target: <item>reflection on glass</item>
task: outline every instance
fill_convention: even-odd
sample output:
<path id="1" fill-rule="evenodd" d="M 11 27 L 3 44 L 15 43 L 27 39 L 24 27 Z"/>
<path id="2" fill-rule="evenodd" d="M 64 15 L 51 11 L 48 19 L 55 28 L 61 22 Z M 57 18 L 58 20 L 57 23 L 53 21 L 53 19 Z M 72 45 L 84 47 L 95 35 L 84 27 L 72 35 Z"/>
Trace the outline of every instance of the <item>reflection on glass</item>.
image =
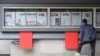
<path id="1" fill-rule="evenodd" d="M 71 25 L 71 17 L 70 19 L 71 15 L 70 17 L 70 12 L 61 12 L 61 26 L 66 26 Z"/>
<path id="2" fill-rule="evenodd" d="M 96 12 L 96 26 L 100 26 L 100 12 Z"/>
<path id="3" fill-rule="evenodd" d="M 85 19 L 83 18 L 87 19 L 89 24 L 92 24 L 92 12 L 82 12 L 82 19 Z"/>
<path id="4" fill-rule="evenodd" d="M 72 25 L 74 26 L 77 25 L 75 26 L 80 26 L 81 24 L 81 12 L 73 12 L 71 13 L 72 17 Z"/>
<path id="5" fill-rule="evenodd" d="M 28 26 L 36 26 L 36 12 L 26 12 L 26 22 Z"/>
<path id="6" fill-rule="evenodd" d="M 47 20 L 47 12 L 37 12 L 37 25 L 40 26 L 45 26 L 47 22 L 46 18 Z"/>
<path id="7" fill-rule="evenodd" d="M 15 12 L 5 12 L 5 26 L 15 26 Z"/>
<path id="8" fill-rule="evenodd" d="M 25 26 L 26 24 L 26 17 L 25 19 L 26 13 L 24 12 L 16 12 L 16 26 Z"/>
<path id="9" fill-rule="evenodd" d="M 51 26 L 59 26 L 60 24 L 60 12 L 51 12 L 50 16 L 51 18 Z"/>

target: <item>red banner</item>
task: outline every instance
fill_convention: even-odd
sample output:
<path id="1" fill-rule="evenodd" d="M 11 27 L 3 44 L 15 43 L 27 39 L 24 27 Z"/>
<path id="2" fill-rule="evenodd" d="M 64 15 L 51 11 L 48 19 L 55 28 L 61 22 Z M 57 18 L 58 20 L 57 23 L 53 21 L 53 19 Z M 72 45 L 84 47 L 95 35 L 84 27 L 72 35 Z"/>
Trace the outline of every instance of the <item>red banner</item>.
<path id="1" fill-rule="evenodd" d="M 74 31 L 67 31 L 69 32 L 65 32 L 65 48 L 68 49 L 77 49 L 78 47 L 78 32 Z"/>
<path id="2" fill-rule="evenodd" d="M 25 49 L 32 49 L 32 32 L 23 32 L 25 31 L 19 33 L 20 35 L 20 40 L 19 38 L 20 43 L 18 44 L 20 44 L 20 48 Z"/>

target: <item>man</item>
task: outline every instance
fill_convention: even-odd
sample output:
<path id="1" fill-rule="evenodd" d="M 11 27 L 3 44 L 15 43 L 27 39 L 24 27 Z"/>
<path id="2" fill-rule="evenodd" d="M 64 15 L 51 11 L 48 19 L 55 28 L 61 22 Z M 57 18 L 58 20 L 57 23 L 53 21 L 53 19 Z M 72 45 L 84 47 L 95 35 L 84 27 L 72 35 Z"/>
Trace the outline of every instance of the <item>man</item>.
<path id="1" fill-rule="evenodd" d="M 80 55 L 79 52 L 80 53 L 83 45 L 89 43 L 91 47 L 91 56 L 95 56 L 95 48 L 96 36 L 96 32 L 95 28 L 91 25 L 87 23 L 87 19 L 83 19 L 83 24 L 80 28 L 79 41 L 78 53 L 74 53 L 76 54 L 74 55 Z"/>

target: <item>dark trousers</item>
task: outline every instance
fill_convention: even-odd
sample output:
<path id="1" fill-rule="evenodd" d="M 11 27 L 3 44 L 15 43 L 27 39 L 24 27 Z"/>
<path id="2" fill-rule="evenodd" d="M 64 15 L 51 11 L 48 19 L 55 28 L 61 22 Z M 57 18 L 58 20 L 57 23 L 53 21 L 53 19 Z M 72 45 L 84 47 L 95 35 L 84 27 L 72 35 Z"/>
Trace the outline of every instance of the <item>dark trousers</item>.
<path id="1" fill-rule="evenodd" d="M 96 40 L 94 39 L 95 40 L 87 41 L 82 41 L 79 43 L 78 52 L 80 53 L 83 45 L 89 43 L 91 47 L 91 56 L 95 56 L 95 44 Z"/>

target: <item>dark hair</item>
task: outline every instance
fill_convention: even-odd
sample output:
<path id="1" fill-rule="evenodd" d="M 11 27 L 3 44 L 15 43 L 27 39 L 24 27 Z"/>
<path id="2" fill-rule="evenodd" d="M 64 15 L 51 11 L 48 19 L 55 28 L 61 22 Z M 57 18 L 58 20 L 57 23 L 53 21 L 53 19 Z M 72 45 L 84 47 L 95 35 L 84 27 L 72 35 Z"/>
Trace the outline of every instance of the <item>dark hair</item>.
<path id="1" fill-rule="evenodd" d="M 87 23 L 87 19 L 83 19 L 83 23 Z"/>

